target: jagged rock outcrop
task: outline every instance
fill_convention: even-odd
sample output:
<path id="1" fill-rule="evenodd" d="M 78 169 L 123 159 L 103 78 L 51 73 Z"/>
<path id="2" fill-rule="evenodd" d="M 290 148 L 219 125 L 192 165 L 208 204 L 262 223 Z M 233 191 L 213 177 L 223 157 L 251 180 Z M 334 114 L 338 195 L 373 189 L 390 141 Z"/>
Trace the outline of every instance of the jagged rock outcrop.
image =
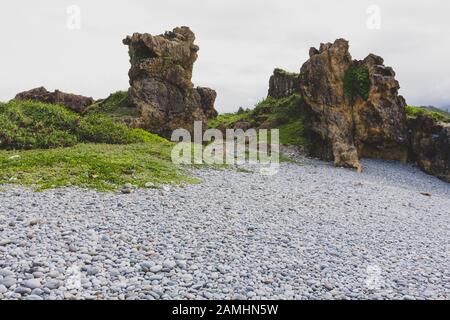
<path id="1" fill-rule="evenodd" d="M 421 169 L 428 173 L 436 176 L 450 183 L 450 123 L 439 122 L 431 117 L 419 115 L 421 116 L 408 118 L 407 123 L 409 134 L 410 160 L 416 162 Z"/>
<path id="2" fill-rule="evenodd" d="M 131 36 L 127 36 L 122 42 L 129 47 L 131 68 L 129 72 L 130 83 L 129 96 L 130 103 L 139 110 L 141 116 L 134 125 L 165 136 L 169 137 L 174 129 L 183 128 L 192 132 L 194 121 L 201 121 L 206 125 L 207 120 L 217 116 L 214 104 L 216 97 L 216 92 L 212 89 L 200 87 L 195 88 L 191 82 L 192 76 L 193 64 L 197 60 L 199 47 L 194 44 L 195 34 L 187 27 L 179 27 L 162 35 L 154 36 L 147 34 L 136 33 Z"/>
<path id="3" fill-rule="evenodd" d="M 371 85 L 368 94 L 368 98 L 364 99 L 360 97 L 353 102 L 354 135 L 359 157 L 380 158 L 390 160 L 399 160 L 406 163 L 408 157 L 407 132 L 406 120 L 405 99 L 397 93 L 400 87 L 398 82 L 395 78 L 395 71 L 390 67 L 384 66 L 384 60 L 378 56 L 371 54 L 362 61 L 353 62 L 359 67 L 365 68 L 368 72 Z"/>
<path id="4" fill-rule="evenodd" d="M 348 50 L 348 42 L 342 39 L 337 39 L 334 44 L 322 44 L 319 50 L 310 50 L 310 59 L 301 67 L 300 78 L 300 91 L 305 102 L 305 132 L 311 143 L 309 147 L 310 153 L 323 159 L 333 160 L 336 165 L 341 166 L 351 167 L 361 170 L 357 150 L 354 143 L 353 111 L 350 99 L 345 93 L 343 80 L 346 71 L 352 64 L 352 58 Z"/>
<path id="5" fill-rule="evenodd" d="M 311 48 L 309 52 L 310 58 L 301 68 L 299 76 L 288 76 L 289 73 L 277 69 L 270 80 L 269 96 L 276 98 L 283 98 L 293 93 L 301 96 L 300 110 L 303 114 L 305 137 L 308 141 L 307 150 L 312 156 L 334 161 L 335 165 L 362 169 L 359 159 L 364 157 L 415 162 L 426 172 L 450 182 L 450 125 L 430 116 L 407 116 L 405 99 L 398 93 L 400 87 L 392 68 L 385 66 L 382 58 L 370 53 L 363 61 L 353 60 L 349 52 L 348 40 L 338 39 L 333 43 L 321 44 L 319 49 Z"/>
<path id="6" fill-rule="evenodd" d="M 305 102 L 305 130 L 311 142 L 309 150 L 312 155 L 325 159 L 332 159 L 337 166 L 351 167 L 361 170 L 359 158 L 364 157 L 372 157 L 407 161 L 407 138 L 405 104 L 404 99 L 398 95 L 399 84 L 395 79 L 395 74 L 391 67 L 384 67 L 382 58 L 371 54 L 362 61 L 353 60 L 349 52 L 348 40 L 339 39 L 332 43 L 321 44 L 320 49 L 310 48 L 310 59 L 302 66 L 300 74 L 300 90 Z M 352 66 L 366 71 L 371 84 L 365 97 L 360 95 L 352 96 L 346 90 L 344 80 L 346 73 Z"/>
<path id="7" fill-rule="evenodd" d="M 273 75 L 270 78 L 269 83 L 269 87 L 268 96 L 276 99 L 285 98 L 290 96 L 295 93 L 299 91 L 300 87 L 299 78 L 299 74 L 294 73 L 290 73 L 281 69 L 277 68 L 273 71 Z"/>
<path id="8" fill-rule="evenodd" d="M 88 97 L 67 93 L 62 92 L 58 90 L 51 92 L 47 91 L 44 87 L 41 87 L 20 93 L 15 96 L 15 100 L 32 100 L 41 102 L 45 103 L 49 103 L 63 105 L 75 112 L 82 114 L 86 108 L 94 103 L 94 98 Z"/>

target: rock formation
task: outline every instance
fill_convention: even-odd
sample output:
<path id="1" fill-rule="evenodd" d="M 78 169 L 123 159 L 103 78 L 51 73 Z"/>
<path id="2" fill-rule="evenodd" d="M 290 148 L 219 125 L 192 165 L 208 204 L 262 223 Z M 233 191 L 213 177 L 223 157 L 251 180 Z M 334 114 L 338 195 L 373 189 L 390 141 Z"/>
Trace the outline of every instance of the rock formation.
<path id="1" fill-rule="evenodd" d="M 130 103 L 139 110 L 141 116 L 134 125 L 165 136 L 169 137 L 174 129 L 183 128 L 192 132 L 194 121 L 201 121 L 206 125 L 207 119 L 216 117 L 217 113 L 214 107 L 216 92 L 212 89 L 200 87 L 195 88 L 191 82 L 193 65 L 197 58 L 198 46 L 194 44 L 195 34 L 187 27 L 179 27 L 162 35 L 154 36 L 147 34 L 136 33 L 131 36 L 127 36 L 122 42 L 129 47 L 131 68 L 129 72 L 130 83 L 129 96 Z"/>
<path id="2" fill-rule="evenodd" d="M 450 123 L 439 122 L 430 117 L 419 115 L 421 116 L 408 118 L 407 123 L 409 131 L 410 160 L 416 162 L 423 171 L 436 176 L 446 181 L 450 182 Z"/>
<path id="3" fill-rule="evenodd" d="M 389 160 L 399 160 L 403 162 L 407 160 L 408 155 L 405 99 L 398 94 L 399 84 L 395 77 L 395 73 L 391 67 L 385 67 L 383 59 L 375 55 L 371 54 L 362 61 L 355 62 L 359 67 L 363 67 L 368 71 L 370 82 L 370 89 L 366 100 L 359 97 L 353 104 L 353 109 L 355 144 L 358 150 L 359 157 L 381 158 Z"/>
<path id="4" fill-rule="evenodd" d="M 274 72 L 269 81 L 269 89 L 268 96 L 278 99 L 287 97 L 299 91 L 299 74 L 294 73 L 290 73 L 278 68 L 275 68 Z"/>
<path id="5" fill-rule="evenodd" d="M 300 82 L 300 91 L 306 103 L 306 114 L 305 125 L 312 141 L 316 141 L 311 147 L 311 153 L 326 159 L 334 159 L 335 165 L 353 167 L 361 171 L 361 166 L 358 159 L 362 157 L 372 157 L 407 161 L 407 139 L 405 101 L 398 93 L 399 85 L 395 78 L 395 72 L 389 67 L 384 67 L 382 58 L 371 54 L 362 61 L 353 61 L 349 51 L 348 41 L 339 39 L 332 43 L 322 44 L 319 50 L 312 48 L 310 52 L 310 59 L 301 67 Z M 369 84 L 368 91 L 365 96 L 357 95 L 353 96 L 346 91 L 344 78 L 350 67 L 367 72 Z"/>
<path id="6" fill-rule="evenodd" d="M 353 112 L 350 99 L 344 92 L 344 85 L 343 81 L 345 72 L 352 64 L 352 59 L 348 49 L 348 42 L 340 38 L 333 44 L 321 44 L 320 50 L 310 49 L 310 59 L 301 67 L 300 78 L 300 91 L 305 102 L 305 132 L 312 143 L 309 148 L 312 155 L 325 159 L 332 160 L 338 166 L 353 167 L 361 171 L 361 166 L 358 160 L 358 155 L 354 140 Z"/>
<path id="7" fill-rule="evenodd" d="M 310 58 L 301 68 L 299 76 L 276 68 L 269 84 L 269 96 L 275 98 L 283 98 L 294 93 L 301 95 L 302 101 L 300 108 L 304 115 L 304 125 L 306 138 L 309 142 L 307 148 L 310 155 L 334 161 L 335 165 L 362 169 L 359 159 L 364 157 L 416 162 L 424 171 L 450 182 L 450 124 L 442 123 L 431 117 L 422 116 L 416 117 L 407 117 L 405 99 L 397 93 L 400 87 L 393 69 L 385 66 L 382 58 L 370 53 L 363 61 L 353 60 L 349 52 L 348 41 L 338 38 L 334 43 L 321 44 L 319 49 L 311 48 L 309 52 Z"/>
<path id="8" fill-rule="evenodd" d="M 15 100 L 32 100 L 47 103 L 63 105 L 67 107 L 73 111 L 78 113 L 82 113 L 86 108 L 94 103 L 94 99 L 90 97 L 86 97 L 79 95 L 71 94 L 62 92 L 58 90 L 51 92 L 47 91 L 44 87 L 40 87 L 28 91 L 22 92 L 16 95 Z"/>

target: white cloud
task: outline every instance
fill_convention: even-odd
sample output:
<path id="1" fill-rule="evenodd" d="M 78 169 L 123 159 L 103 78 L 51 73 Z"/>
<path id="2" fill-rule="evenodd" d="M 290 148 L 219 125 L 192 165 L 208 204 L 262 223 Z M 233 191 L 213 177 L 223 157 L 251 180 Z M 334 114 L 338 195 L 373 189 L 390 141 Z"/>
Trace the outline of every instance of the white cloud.
<path id="1" fill-rule="evenodd" d="M 353 58 L 362 59 L 371 51 L 384 57 L 386 64 L 393 66 L 402 87 L 401 92 L 410 104 L 450 105 L 448 54 L 450 50 L 450 38 L 446 34 L 450 28 L 450 21 L 446 18 L 450 8 L 449 1 L 394 1 L 382 0 L 368 1 L 354 0 L 340 1 L 324 0 L 319 2 L 290 0 L 271 1 L 253 0 L 211 0 L 127 1 L 49 0 L 33 1 L 17 0 L 3 5 L 0 14 L 0 28 L 2 35 L 2 51 L 0 57 L 0 99 L 11 99 L 17 92 L 41 85 L 100 98 L 107 96 L 110 92 L 128 87 L 128 49 L 120 42 L 126 35 L 136 31 L 157 34 L 179 25 L 189 25 L 197 35 L 197 42 L 201 49 L 194 73 L 194 84 L 215 88 L 218 92 L 217 108 L 222 112 L 235 110 L 240 106 L 248 107 L 266 95 L 269 77 L 274 67 L 281 67 L 297 72 L 308 56 L 308 48 L 341 37 L 349 39 Z M 81 31 L 67 29 L 67 8 L 70 4 L 81 7 Z M 381 8 L 381 30 L 367 30 L 367 7 L 374 4 Z"/>

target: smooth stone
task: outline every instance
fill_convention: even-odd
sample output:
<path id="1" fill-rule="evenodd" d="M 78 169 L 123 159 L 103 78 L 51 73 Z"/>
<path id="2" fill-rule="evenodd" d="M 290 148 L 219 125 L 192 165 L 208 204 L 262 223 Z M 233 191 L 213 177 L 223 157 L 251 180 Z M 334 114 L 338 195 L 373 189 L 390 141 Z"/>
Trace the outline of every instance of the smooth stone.
<path id="1" fill-rule="evenodd" d="M 161 265 L 157 265 L 152 267 L 148 270 L 154 273 L 160 272 L 163 268 Z"/>
<path id="2" fill-rule="evenodd" d="M 16 288 L 14 292 L 22 295 L 26 294 L 30 294 L 32 290 L 30 288 L 24 287 L 19 287 L 17 288 Z"/>
<path id="3" fill-rule="evenodd" d="M 6 269 L 2 269 L 1 271 L 0 269 L 0 276 L 6 277 L 10 277 L 14 276 L 14 273 L 11 271 Z"/>
<path id="4" fill-rule="evenodd" d="M 23 281 L 22 285 L 27 288 L 32 289 L 40 288 L 41 286 L 41 284 L 39 280 L 37 279 L 30 279 Z"/>
<path id="5" fill-rule="evenodd" d="M 47 288 L 52 290 L 57 289 L 61 286 L 61 284 L 59 280 L 55 280 L 51 279 L 46 282 L 44 286 Z"/>
<path id="6" fill-rule="evenodd" d="M 4 240 L 0 240 L 0 246 L 5 246 L 11 244 L 12 241 L 8 239 L 2 239 Z"/>
<path id="7" fill-rule="evenodd" d="M 170 270 L 174 268 L 175 268 L 176 264 L 176 262 L 168 260 L 167 260 L 163 262 L 163 267 Z"/>
<path id="8" fill-rule="evenodd" d="M 35 288 L 37 289 L 33 289 L 31 293 L 32 295 L 36 295 L 40 296 L 44 294 L 45 293 L 44 290 L 43 290 L 39 288 Z"/>
<path id="9" fill-rule="evenodd" d="M 0 285 L 0 294 L 3 294 L 7 292 L 8 290 L 4 285 Z"/>
<path id="10" fill-rule="evenodd" d="M 9 288 L 14 285 L 16 284 L 16 279 L 15 279 L 11 277 L 8 277 L 4 278 L 0 280 L 0 284 L 5 286 L 5 287 Z"/>
<path id="11" fill-rule="evenodd" d="M 27 300 L 37 300 L 35 301 L 39 300 L 43 300 L 44 299 L 40 296 L 36 295 L 30 295 L 24 298 Z"/>

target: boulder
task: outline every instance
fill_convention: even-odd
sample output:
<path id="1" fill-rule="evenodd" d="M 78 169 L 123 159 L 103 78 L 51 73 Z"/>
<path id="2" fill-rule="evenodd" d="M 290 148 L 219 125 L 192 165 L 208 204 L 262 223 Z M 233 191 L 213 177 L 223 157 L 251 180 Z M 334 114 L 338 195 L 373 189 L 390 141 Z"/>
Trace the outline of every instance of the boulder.
<path id="1" fill-rule="evenodd" d="M 431 117 L 420 115 L 416 117 L 409 117 L 407 121 L 408 133 L 409 131 L 410 160 L 415 161 L 422 170 L 428 173 L 438 177 L 450 183 L 450 123 L 439 122 Z"/>
<path id="2" fill-rule="evenodd" d="M 202 121 L 205 127 L 208 119 L 216 117 L 217 113 L 214 107 L 216 92 L 212 89 L 200 87 L 195 88 L 191 81 L 194 62 L 197 60 L 199 47 L 194 44 L 195 34 L 187 27 L 178 27 L 171 31 L 155 36 L 148 34 L 135 33 L 131 36 L 126 37 L 123 42 L 129 49 L 131 67 L 129 73 L 130 82 L 129 99 L 132 106 L 138 109 L 140 116 L 133 125 L 170 138 L 173 129 L 183 128 L 193 132 L 194 121 Z"/>
<path id="3" fill-rule="evenodd" d="M 273 75 L 270 78 L 269 83 L 269 87 L 268 96 L 276 99 L 285 98 L 290 96 L 295 93 L 299 91 L 300 84 L 299 81 L 299 74 L 294 73 L 290 73 L 281 69 L 277 68 L 273 71 Z"/>
<path id="4" fill-rule="evenodd" d="M 45 103 L 57 104 L 65 106 L 75 112 L 82 114 L 86 108 L 94 103 L 94 98 L 88 97 L 67 93 L 62 92 L 58 90 L 51 92 L 47 91 L 44 87 L 40 87 L 28 91 L 22 92 L 16 95 L 15 100 L 30 100 L 37 101 Z"/>

